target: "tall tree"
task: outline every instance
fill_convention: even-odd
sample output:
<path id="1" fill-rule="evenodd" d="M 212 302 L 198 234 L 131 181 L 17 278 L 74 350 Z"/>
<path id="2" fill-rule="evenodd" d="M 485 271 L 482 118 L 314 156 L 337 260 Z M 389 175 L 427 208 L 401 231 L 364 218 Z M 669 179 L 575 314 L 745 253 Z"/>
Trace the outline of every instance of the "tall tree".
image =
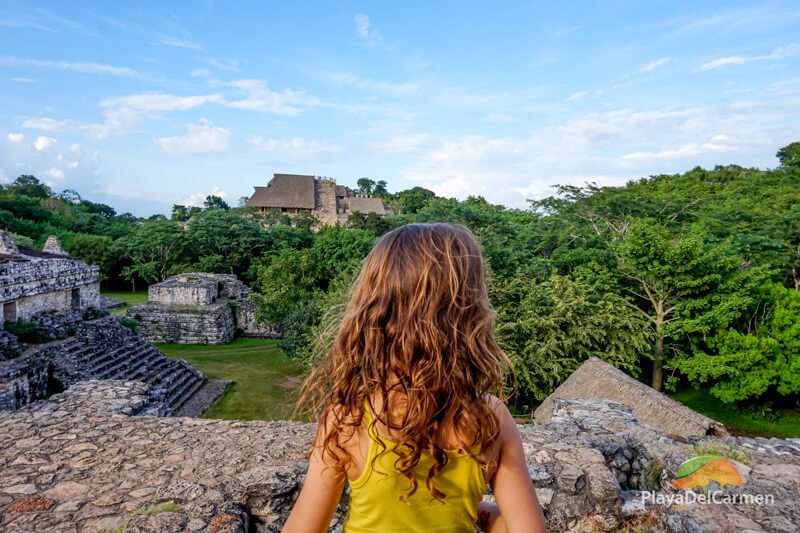
<path id="1" fill-rule="evenodd" d="M 781 166 L 788 168 L 800 168 L 800 142 L 794 142 L 778 150 L 776 156 L 780 162 Z"/>
<path id="2" fill-rule="evenodd" d="M 364 177 L 357 180 L 357 184 L 360 193 L 365 194 L 372 194 L 373 188 L 376 184 L 375 181 L 370 179 L 366 177 Z"/>
<path id="3" fill-rule="evenodd" d="M 681 351 L 677 343 L 669 344 L 685 336 L 697 335 L 703 339 L 734 321 L 753 300 L 754 287 L 763 280 L 765 273 L 763 269 L 750 268 L 742 258 L 730 252 L 730 244 L 709 242 L 707 234 L 701 229 L 694 228 L 685 233 L 675 233 L 652 219 L 640 219 L 630 223 L 628 231 L 620 236 L 614 244 L 619 269 L 629 281 L 627 290 L 638 298 L 640 311 L 649 323 L 654 333 L 652 387 L 657 390 L 662 390 L 664 364 L 674 355 L 692 356 Z"/>

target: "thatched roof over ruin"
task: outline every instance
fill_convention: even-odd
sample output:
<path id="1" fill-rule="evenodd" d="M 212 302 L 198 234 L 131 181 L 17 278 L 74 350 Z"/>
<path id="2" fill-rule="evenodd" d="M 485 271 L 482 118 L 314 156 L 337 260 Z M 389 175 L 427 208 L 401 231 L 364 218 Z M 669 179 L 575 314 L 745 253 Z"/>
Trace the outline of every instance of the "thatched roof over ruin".
<path id="1" fill-rule="evenodd" d="M 722 424 L 687 407 L 629 376 L 613 366 L 593 356 L 571 374 L 536 410 L 534 414 L 536 421 L 540 423 L 548 423 L 552 415 L 554 398 L 577 399 L 602 398 L 613 400 L 631 406 L 638 419 L 667 433 L 683 436 L 698 435 L 726 435 L 727 431 Z"/>
<path id="2" fill-rule="evenodd" d="M 358 212 L 365 214 L 374 212 L 375 213 L 382 216 L 388 214 L 388 210 L 382 199 L 375 197 L 355 196 L 347 199 L 349 213 Z"/>
<path id="3" fill-rule="evenodd" d="M 274 174 L 273 179 L 269 181 L 266 187 L 254 187 L 255 191 L 251 198 L 247 200 L 246 205 L 265 208 L 292 208 L 315 209 L 315 176 L 284 174 Z"/>

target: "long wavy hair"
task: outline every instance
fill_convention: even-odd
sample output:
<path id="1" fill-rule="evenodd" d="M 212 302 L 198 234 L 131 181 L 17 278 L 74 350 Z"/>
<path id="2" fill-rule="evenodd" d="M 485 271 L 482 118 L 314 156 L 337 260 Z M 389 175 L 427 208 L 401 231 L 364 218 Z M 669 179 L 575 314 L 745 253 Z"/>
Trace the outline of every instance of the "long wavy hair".
<path id="1" fill-rule="evenodd" d="M 479 451 L 488 448 L 499 435 L 499 422 L 488 399 L 488 393 L 503 397 L 506 372 L 511 363 L 496 341 L 494 331 L 495 313 L 488 300 L 481 249 L 473 234 L 460 224 L 406 224 L 387 233 L 374 245 L 350 289 L 347 303 L 320 338 L 324 347 L 303 387 L 300 402 L 318 416 L 320 430 L 327 423 L 322 453 L 339 468 L 346 468 L 351 459 L 339 445 L 352 437 L 363 420 L 365 402 L 375 415 L 368 432 L 375 433 L 378 420 L 393 431 L 396 470 L 411 482 L 409 492 L 400 496 L 403 501 L 416 492 L 418 483 L 413 471 L 425 451 L 435 460 L 424 482 L 434 499 L 441 500 L 447 496 L 435 487 L 436 476 L 449 461 L 440 430 L 444 424 L 453 431 L 459 450 L 485 466 Z M 387 452 L 384 445 L 379 455 Z"/>

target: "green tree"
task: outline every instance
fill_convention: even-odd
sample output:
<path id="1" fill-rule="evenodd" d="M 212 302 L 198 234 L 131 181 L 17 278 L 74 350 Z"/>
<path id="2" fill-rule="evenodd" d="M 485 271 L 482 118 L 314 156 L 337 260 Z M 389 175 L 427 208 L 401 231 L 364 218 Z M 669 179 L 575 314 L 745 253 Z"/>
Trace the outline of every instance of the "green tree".
<path id="1" fill-rule="evenodd" d="M 784 397 L 800 394 L 800 292 L 775 284 L 768 284 L 762 290 L 762 297 L 753 310 L 754 314 L 750 322 L 752 326 L 748 332 L 741 332 L 731 328 L 721 331 L 712 338 L 710 345 L 717 352 L 712 354 L 698 354 L 691 358 L 677 362 L 677 366 L 696 385 L 712 382 L 711 393 L 722 401 L 731 402 L 764 398 L 771 394 L 777 394 Z"/>
<path id="2" fill-rule="evenodd" d="M 640 358 L 647 353 L 651 338 L 645 320 L 618 295 L 600 290 L 600 286 L 582 277 L 574 278 L 554 273 L 542 283 L 521 276 L 502 282 L 492 284 L 491 298 L 497 309 L 498 339 L 502 347 L 512 359 L 519 385 L 518 398 L 529 406 L 533 400 L 542 400 L 588 358 L 597 357 L 633 374 L 638 372 Z"/>
<path id="3" fill-rule="evenodd" d="M 215 195 L 208 195 L 204 202 L 204 209 L 219 209 L 226 210 L 230 209 L 229 205 L 219 196 Z"/>
<path id="4" fill-rule="evenodd" d="M 372 194 L 373 189 L 376 185 L 375 181 L 370 179 L 366 177 L 364 177 L 357 180 L 357 185 L 360 193 L 365 194 Z"/>
<path id="5" fill-rule="evenodd" d="M 409 214 L 415 214 L 426 206 L 435 196 L 434 192 L 418 186 L 413 188 L 395 193 L 391 198 L 394 204 L 396 204 L 402 213 Z"/>
<path id="6" fill-rule="evenodd" d="M 378 180 L 373 187 L 372 194 L 379 197 L 385 197 L 389 195 L 387 188 L 387 182 L 384 180 Z"/>
<path id="7" fill-rule="evenodd" d="M 654 332 L 652 387 L 660 391 L 663 383 L 663 367 L 672 355 L 691 356 L 681 352 L 678 341 L 688 336 L 696 335 L 703 339 L 736 320 L 751 301 L 754 288 L 763 278 L 764 270 L 749 268 L 741 257 L 731 253 L 729 244 L 710 242 L 706 233 L 696 227 L 685 233 L 674 233 L 653 219 L 642 219 L 631 222 L 627 232 L 621 235 L 615 243 L 619 269 L 628 280 L 627 290 L 638 298 L 640 310 Z"/>
<path id="8" fill-rule="evenodd" d="M 791 168 L 800 168 L 800 142 L 794 142 L 782 148 L 777 152 L 776 156 L 779 160 L 782 167 Z"/>
<path id="9" fill-rule="evenodd" d="M 34 175 L 21 175 L 5 188 L 8 192 L 16 195 L 27 196 L 33 198 L 48 198 L 54 196 L 50 187 L 39 181 Z"/>
<path id="10" fill-rule="evenodd" d="M 137 278 L 149 283 L 164 281 L 175 269 L 180 263 L 186 244 L 183 231 L 178 223 L 163 218 L 144 222 L 139 229 L 126 237 L 122 244 L 124 252 L 132 264 L 123 270 L 123 277 L 133 284 Z"/>

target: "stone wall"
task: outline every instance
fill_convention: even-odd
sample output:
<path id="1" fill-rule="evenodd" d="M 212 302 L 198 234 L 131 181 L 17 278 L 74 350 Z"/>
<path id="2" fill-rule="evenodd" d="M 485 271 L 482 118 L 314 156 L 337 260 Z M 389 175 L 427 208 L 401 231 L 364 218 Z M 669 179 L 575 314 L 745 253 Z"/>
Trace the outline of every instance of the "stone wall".
<path id="1" fill-rule="evenodd" d="M 165 305 L 206 305 L 212 303 L 217 297 L 217 284 L 212 281 L 201 280 L 193 281 L 180 281 L 171 279 L 160 283 L 148 286 L 148 302 L 151 303 Z"/>
<path id="2" fill-rule="evenodd" d="M 143 333 L 150 342 L 159 343 L 203 344 L 226 344 L 233 339 L 235 330 L 234 313 L 227 300 L 221 300 L 208 305 L 198 306 L 169 306 L 148 303 L 135 306 L 128 310 L 127 315 L 136 319 L 139 323 Z"/>
<path id="3" fill-rule="evenodd" d="M 41 312 L 52 310 L 62 310 L 85 309 L 91 307 L 98 307 L 100 303 L 100 293 L 99 282 L 78 286 L 69 289 L 52 291 L 29 296 L 24 296 L 16 299 L 17 317 L 27 319 Z M 79 302 L 77 307 L 73 309 L 73 290 L 79 291 Z"/>
<path id="4" fill-rule="evenodd" d="M 76 385 L 63 394 L 13 413 L 0 414 L 0 529 L 22 533 L 60 531 L 100 532 L 124 526 L 127 532 L 279 532 L 300 489 L 307 464 L 304 457 L 316 427 L 298 422 L 252 422 L 128 416 L 143 411 L 148 400 L 147 388 L 136 382 L 93 382 Z M 637 421 L 629 408 L 612 401 L 592 400 L 557 401 L 550 424 L 519 426 L 529 472 L 546 515 L 550 531 L 749 532 L 766 531 L 795 532 L 800 519 L 800 440 L 703 437 L 677 441 Z M 670 483 L 679 462 L 709 447 L 739 457 L 744 486 L 737 488 L 726 487 L 726 494 L 771 494 L 775 501 L 770 505 L 721 503 L 704 505 L 639 505 L 644 488 L 662 495 L 676 494 Z M 347 502 L 346 493 L 331 524 L 331 531 L 340 531 Z"/>
<path id="5" fill-rule="evenodd" d="M 235 321 L 237 330 L 243 337 L 264 338 L 278 338 L 282 337 L 284 328 L 279 325 L 275 325 L 257 321 L 257 307 L 255 302 L 248 300 L 242 300 L 234 304 L 233 308 Z"/>
<path id="6" fill-rule="evenodd" d="M 0 362 L 0 410 L 14 410 L 45 396 L 49 382 L 65 388 L 90 380 L 103 379 L 138 379 L 149 384 L 150 403 L 147 413 L 162 416 L 172 415 L 207 388 L 207 378 L 184 361 L 170 360 L 143 338 L 121 323 L 118 317 L 107 317 L 70 325 L 72 336 L 56 341 L 31 346 L 18 358 Z M 202 412 L 225 388 L 212 387 L 214 394 L 203 394 L 203 405 L 195 405 L 194 411 Z"/>
<path id="7" fill-rule="evenodd" d="M 318 219 L 321 225 L 336 225 L 337 219 L 336 184 L 334 180 L 322 178 L 315 178 L 315 208 L 313 212 L 314 216 Z"/>
<path id="8" fill-rule="evenodd" d="M 0 251 L 0 303 L 9 304 L 16 318 L 28 318 L 43 311 L 56 310 L 85 309 L 89 307 L 97 307 L 99 303 L 99 267 L 87 264 L 65 255 L 56 237 L 49 238 L 45 250 L 41 251 L 20 247 L 4 232 L 0 232 L 2 247 Z M 78 291 L 74 296 L 73 290 Z"/>
<path id="9" fill-rule="evenodd" d="M 49 359 L 33 352 L 10 361 L 0 362 L 0 411 L 8 411 L 15 410 L 27 404 L 44 397 L 47 391 L 48 381 L 48 375 L 51 367 Z"/>
<path id="10" fill-rule="evenodd" d="M 282 334 L 282 327 L 257 322 L 256 303 L 250 299 L 252 289 L 230 274 L 188 273 L 171 277 L 163 282 L 151 286 L 148 290 L 148 303 L 132 307 L 126 314 L 139 321 L 145 336 L 152 342 L 166 342 L 188 344 L 224 344 L 230 342 L 238 330 L 243 336 L 265 338 L 279 338 Z"/>

